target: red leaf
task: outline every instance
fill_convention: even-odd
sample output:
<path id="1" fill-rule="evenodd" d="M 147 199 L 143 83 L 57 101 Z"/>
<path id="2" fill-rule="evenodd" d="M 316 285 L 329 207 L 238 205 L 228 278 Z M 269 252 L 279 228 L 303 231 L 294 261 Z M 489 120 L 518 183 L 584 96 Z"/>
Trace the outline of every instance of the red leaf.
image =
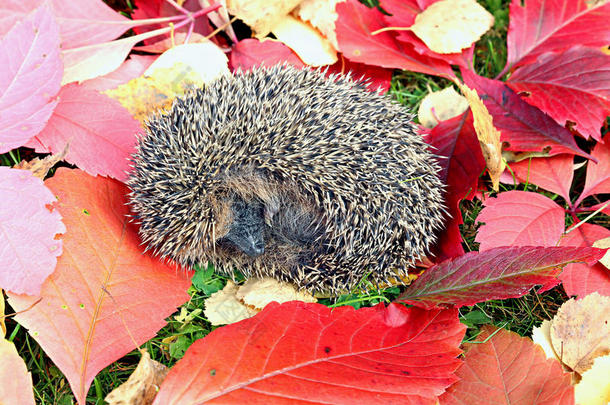
<path id="1" fill-rule="evenodd" d="M 522 191 L 509 191 L 501 193 L 495 198 L 489 198 L 484 202 L 485 208 L 478 214 L 477 221 L 486 223 L 479 228 L 475 241 L 480 243 L 480 252 L 502 246 L 556 246 L 565 228 L 565 210 L 542 194 Z"/>
<path id="2" fill-rule="evenodd" d="M 510 143 L 504 149 L 519 151 L 541 151 L 546 147 L 551 147 L 549 154 L 554 155 L 562 153 L 577 154 L 589 158 L 590 156 L 580 149 L 577 145 L 572 134 L 539 109 L 525 102 L 513 91 L 501 81 L 488 79 L 477 75 L 467 70 L 462 69 L 462 73 L 465 83 L 472 88 L 476 89 L 483 102 L 493 117 L 493 123 L 496 128 L 501 131 L 501 141 Z"/>
<path id="3" fill-rule="evenodd" d="M 534 184 L 544 189 L 558 194 L 563 197 L 568 204 L 571 204 L 569 194 L 574 172 L 574 160 L 572 155 L 563 154 L 556 156 L 544 158 L 536 158 L 510 164 L 510 168 L 514 173 L 517 180 L 522 183 Z"/>
<path id="4" fill-rule="evenodd" d="M 592 155 L 598 162 L 589 161 L 587 164 L 587 168 L 585 185 L 582 193 L 575 203 L 575 206 L 579 206 L 580 204 L 586 197 L 597 194 L 603 194 L 610 193 L 610 136 L 604 136 L 605 143 L 597 143 L 592 151 Z"/>
<path id="5" fill-rule="evenodd" d="M 234 46 L 230 55 L 230 60 L 233 70 L 240 68 L 245 71 L 262 64 L 266 66 L 272 66 L 284 62 L 297 67 L 306 66 L 291 49 L 279 41 L 270 40 L 260 41 L 257 39 L 252 39 L 248 38 L 240 41 Z"/>
<path id="6" fill-rule="evenodd" d="M 106 75 L 82 82 L 82 86 L 87 89 L 102 92 L 111 89 L 116 89 L 119 85 L 124 84 L 133 79 L 141 76 L 157 57 L 158 56 L 146 55 L 136 55 L 134 54 L 117 69 Z"/>
<path id="7" fill-rule="evenodd" d="M 592 248 L 551 247 L 528 246 L 524 247 L 501 247 L 482 252 L 469 252 L 462 256 L 445 261 L 428 269 L 407 288 L 398 300 L 425 308 L 433 308 L 443 304 L 452 304 L 460 307 L 474 304 L 492 299 L 516 298 L 524 295 L 536 285 L 542 285 L 546 288 L 558 284 L 557 276 L 561 271 L 561 267 L 569 263 L 579 261 L 594 262 L 603 257 L 605 250 Z"/>
<path id="8" fill-rule="evenodd" d="M 387 92 L 391 86 L 392 70 L 383 68 L 376 66 L 359 63 L 351 61 L 341 56 L 338 62 L 332 65 L 328 66 L 327 74 L 345 74 L 350 73 L 353 79 L 358 80 L 365 80 L 369 83 L 368 88 L 369 90 L 374 91 L 381 90 L 382 93 Z"/>
<path id="9" fill-rule="evenodd" d="M 526 0 L 521 7 L 522 0 L 512 0 L 510 7 L 510 21 L 507 40 L 508 54 L 507 66 L 510 67 L 533 62 L 537 56 L 545 52 L 562 50 L 577 45 L 592 47 L 601 47 L 610 43 L 610 31 L 608 23 L 610 19 L 610 3 L 600 1 L 597 6 L 590 7 L 591 3 L 587 0 Z"/>
<path id="10" fill-rule="evenodd" d="M 290 302 L 283 304 L 271 303 L 255 317 L 217 329 L 204 338 L 195 342 L 171 371 L 163 383 L 154 403 L 163 405 L 188 403 L 259 404 L 272 402 L 279 404 L 343 403 L 377 403 L 434 404 L 437 397 L 454 381 L 453 372 L 458 365 L 459 344 L 466 328 L 459 323 L 456 310 L 429 311 L 392 304 L 386 308 L 381 304 L 372 308 L 364 308 L 357 311 L 350 307 L 341 307 L 332 310 L 322 305 Z"/>
<path id="11" fill-rule="evenodd" d="M 19 355 L 13 343 L 0 337 L 0 363 L 3 367 L 0 367 L 0 400 L 2 404 L 35 405 L 31 375 L 28 371 L 26 365 L 23 360 Z"/>
<path id="12" fill-rule="evenodd" d="M 0 153 L 4 153 L 16 147 L 20 147 L 43 129 L 57 104 L 55 97 L 59 91 L 62 74 L 62 64 L 59 54 L 59 29 L 48 6 L 44 5 L 30 14 L 26 19 L 12 28 L 5 37 L 0 40 L 0 110 Z"/>
<path id="13" fill-rule="evenodd" d="M 442 168 L 440 175 L 441 180 L 447 185 L 445 200 L 451 216 L 444 231 L 440 235 L 438 256 L 442 259 L 458 256 L 464 253 L 461 243 L 459 227 L 463 222 L 459 204 L 467 196 L 473 194 L 476 189 L 479 176 L 486 166 L 482 155 L 478 139 L 474 130 L 472 115 L 469 111 L 461 115 L 442 122 L 432 129 L 426 137 L 427 142 L 437 149 L 433 152 L 441 157 L 438 161 Z"/>
<path id="14" fill-rule="evenodd" d="M 39 294 L 43 281 L 54 271 L 57 261 L 57 257 L 62 254 L 62 241 L 55 239 L 56 234 L 61 234 L 67 231 L 61 220 L 61 216 L 57 210 L 51 210 L 46 207 L 56 201 L 54 195 L 43 185 L 43 181 L 33 176 L 31 172 L 2 166 L 0 170 L 0 189 L 2 197 L 2 210 L 0 210 L 0 259 L 2 265 L 0 269 L 0 288 L 16 293 L 34 295 Z"/>
<path id="15" fill-rule="evenodd" d="M 126 174 L 129 168 L 128 159 L 135 150 L 136 140 L 136 134 L 141 130 L 140 125 L 119 102 L 95 91 L 89 90 L 79 85 L 73 84 L 62 87 L 59 96 L 60 101 L 55 110 L 46 128 L 28 143 L 28 147 L 33 147 L 40 153 L 57 153 L 62 151 L 69 141 L 69 149 L 65 159 L 93 175 L 107 175 L 122 180 L 126 178 Z"/>
<path id="16" fill-rule="evenodd" d="M 574 391 L 569 373 L 564 373 L 559 362 L 554 359 L 547 359 L 541 347 L 535 344 L 528 338 L 522 337 L 515 333 L 501 329 L 496 333 L 493 327 L 485 326 L 477 339 L 480 343 L 465 343 L 465 363 L 456 371 L 461 379 L 439 398 L 441 405 L 484 405 L 488 404 L 499 405 L 504 404 L 551 405 L 574 405 Z"/>
<path id="17" fill-rule="evenodd" d="M 419 54 L 409 45 L 397 41 L 393 33 L 384 32 L 371 36 L 371 32 L 386 26 L 383 14 L 376 9 L 369 8 L 361 4 L 356 0 L 346 0 L 348 1 L 337 4 L 336 9 L 338 16 L 336 23 L 336 31 L 338 44 L 345 57 L 355 62 L 371 64 L 388 68 L 397 68 L 439 76 L 454 77 L 453 72 L 447 62 Z"/>
<path id="18" fill-rule="evenodd" d="M 172 266 L 164 264 L 143 253 L 135 226 L 128 222 L 126 200 L 127 187 L 117 181 L 101 177 L 92 177 L 81 171 L 61 168 L 45 183 L 57 197 L 57 208 L 62 215 L 67 228 L 63 241 L 64 251 L 58 262 L 57 269 L 43 284 L 40 303 L 34 305 L 38 298 L 9 294 L 9 302 L 18 314 L 15 319 L 25 327 L 67 378 L 78 402 L 84 404 L 87 391 L 95 375 L 102 369 L 152 337 L 165 324 L 164 319 L 189 298 L 186 291 L 190 284 L 189 277 Z"/>
<path id="19" fill-rule="evenodd" d="M 610 271 L 600 263 L 590 265 L 583 263 L 569 264 L 564 270 L 559 277 L 562 281 L 565 290 L 568 295 L 575 295 L 579 297 L 583 297 L 593 292 L 597 292 L 602 295 L 610 296 Z M 560 242 L 560 246 L 591 247 L 596 240 L 610 237 L 610 230 L 598 225 L 588 224 L 584 223 L 573 231 L 569 232 Z"/>
<path id="20" fill-rule="evenodd" d="M 541 55 L 535 63 L 521 67 L 510 77 L 507 83 L 511 88 L 518 92 L 528 92 L 527 102 L 539 108 L 550 115 L 554 120 L 565 126 L 568 120 L 576 123 L 575 129 L 586 138 L 591 137 L 599 141 L 601 140 L 601 128 L 606 118 L 610 113 L 610 57 L 599 49 L 595 49 L 576 46 L 562 53 L 546 53 Z"/>

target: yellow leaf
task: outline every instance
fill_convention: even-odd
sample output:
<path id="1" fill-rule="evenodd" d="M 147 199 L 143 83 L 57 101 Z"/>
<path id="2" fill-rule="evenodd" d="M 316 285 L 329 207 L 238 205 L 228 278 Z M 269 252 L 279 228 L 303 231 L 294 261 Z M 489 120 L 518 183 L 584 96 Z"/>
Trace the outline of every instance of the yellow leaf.
<path id="1" fill-rule="evenodd" d="M 432 51 L 443 54 L 450 53 L 458 53 L 469 47 L 494 25 L 494 17 L 475 0 L 441 0 L 431 5 L 416 17 L 415 22 L 410 28 Z"/>
<path id="2" fill-rule="evenodd" d="M 258 309 L 262 309 L 269 303 L 273 301 L 280 303 L 297 300 L 312 303 L 318 301 L 311 294 L 305 291 L 297 291 L 293 285 L 285 282 L 278 281 L 272 278 L 267 277 L 260 279 L 252 278 L 246 281 L 238 290 L 236 294 L 237 299 L 246 305 Z"/>
<path id="3" fill-rule="evenodd" d="M 533 342 L 541 346 L 547 358 L 560 360 L 559 359 L 554 350 L 552 345 L 550 333 L 551 329 L 552 321 L 544 320 L 540 327 L 534 327 L 532 334 L 532 338 Z"/>
<path id="4" fill-rule="evenodd" d="M 439 121 L 443 121 L 452 118 L 461 114 L 468 109 L 468 102 L 466 98 L 456 92 L 453 87 L 448 87 L 440 91 L 431 92 L 425 96 L 420 105 L 418 112 L 418 117 L 420 122 L 424 127 L 431 128 L 437 125 Z"/>
<path id="5" fill-rule="evenodd" d="M 337 57 L 336 52 L 329 40 L 325 38 L 316 30 L 306 23 L 289 15 L 273 26 L 272 31 L 278 40 L 282 42 L 293 50 L 305 64 L 312 66 L 322 66 L 332 64 L 337 61 Z"/>
<path id="6" fill-rule="evenodd" d="M 227 0 L 226 4 L 229 14 L 236 16 L 251 28 L 257 38 L 261 39 L 269 34 L 273 26 L 279 22 L 302 1 L 300 0 Z"/>
<path id="7" fill-rule="evenodd" d="M 5 301 L 2 288 L 1 290 L 0 288 L 0 339 L 4 338 L 6 335 L 7 329 L 6 331 L 5 318 Z"/>
<path id="8" fill-rule="evenodd" d="M 212 325 L 230 324 L 254 316 L 258 311 L 248 307 L 241 302 L 236 297 L 238 286 L 229 280 L 223 290 L 218 291 L 205 300 L 205 306 L 204 315 Z"/>
<path id="9" fill-rule="evenodd" d="M 338 15 L 335 10 L 338 3 L 346 1 L 344 0 L 303 0 L 292 13 L 303 21 L 308 22 L 330 41 L 335 50 L 339 50 L 336 37 L 335 25 Z"/>
<path id="10" fill-rule="evenodd" d="M 494 190 L 498 191 L 499 185 L 499 178 L 505 168 L 505 163 L 502 157 L 502 146 L 500 140 L 501 133 L 493 126 L 493 119 L 484 104 L 479 97 L 476 90 L 471 89 L 466 85 L 456 80 L 456 83 L 467 100 L 473 113 L 474 121 L 474 125 L 481 148 L 493 185 Z"/>
<path id="11" fill-rule="evenodd" d="M 593 247 L 604 249 L 606 248 L 610 248 L 610 241 L 610 237 L 598 240 L 593 243 Z M 605 253 L 605 255 L 598 261 L 608 269 L 610 269 L 610 249 Z"/>
<path id="12" fill-rule="evenodd" d="M 581 381 L 575 387 L 575 403 L 581 405 L 608 405 L 610 402 L 610 355 L 606 355 L 595 359 L 592 367 L 587 371 L 583 373 Z"/>

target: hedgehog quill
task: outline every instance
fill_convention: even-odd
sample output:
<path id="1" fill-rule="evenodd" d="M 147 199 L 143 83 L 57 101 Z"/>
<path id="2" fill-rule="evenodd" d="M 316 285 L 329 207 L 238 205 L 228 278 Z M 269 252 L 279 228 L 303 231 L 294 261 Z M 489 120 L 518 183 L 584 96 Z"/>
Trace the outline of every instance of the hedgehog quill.
<path id="1" fill-rule="evenodd" d="M 310 291 L 336 294 L 350 289 L 366 275 L 374 282 L 385 282 L 388 278 L 404 276 L 416 260 L 427 252 L 444 220 L 443 187 L 438 177 L 439 167 L 405 109 L 382 95 L 367 90 L 365 84 L 344 76 L 327 77 L 319 71 L 277 66 L 224 77 L 175 101 L 169 112 L 150 118 L 133 159 L 133 170 L 128 181 L 131 205 L 143 243 L 156 254 L 185 266 L 211 262 L 217 270 L 229 274 L 238 269 L 250 276 L 270 276 Z"/>

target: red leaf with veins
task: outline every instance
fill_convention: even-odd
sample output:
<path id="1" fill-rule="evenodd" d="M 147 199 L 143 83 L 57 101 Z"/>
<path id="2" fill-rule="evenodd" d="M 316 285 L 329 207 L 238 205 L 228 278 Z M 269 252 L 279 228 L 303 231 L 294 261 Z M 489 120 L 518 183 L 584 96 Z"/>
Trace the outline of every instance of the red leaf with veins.
<path id="1" fill-rule="evenodd" d="M 355 310 L 348 306 L 331 309 L 319 304 L 312 304 L 293 301 L 284 304 L 270 303 L 263 311 L 252 318 L 214 330 L 208 336 L 195 342 L 168 374 L 153 404 L 164 405 L 192 403 L 257 404 L 270 403 L 281 404 L 342 403 L 365 403 L 434 404 L 437 396 L 456 380 L 452 374 L 461 362 L 455 357 L 461 352 L 458 347 L 466 329 L 458 320 L 457 310 L 435 310 L 429 311 L 393 304 Z"/>
<path id="2" fill-rule="evenodd" d="M 606 118 L 610 113 L 610 57 L 598 49 L 576 46 L 562 53 L 544 53 L 532 64 L 521 67 L 514 72 L 506 83 L 517 92 L 526 92 L 530 94 L 524 99 L 548 114 L 564 127 L 569 120 L 576 123 L 575 129 L 586 138 L 591 137 L 599 141 L 601 140 L 601 128 Z"/>
<path id="3" fill-rule="evenodd" d="M 525 247 L 500 247 L 481 252 L 469 252 L 462 256 L 445 261 L 426 270 L 410 285 L 398 299 L 406 303 L 429 309 L 442 305 L 466 306 L 494 299 L 520 298 L 536 285 L 542 285 L 545 290 L 559 283 L 558 276 L 562 267 L 569 263 L 584 261 L 590 263 L 595 262 L 604 256 L 605 250 L 593 248 L 523 246 Z"/>
<path id="4" fill-rule="evenodd" d="M 569 194 L 573 178 L 574 170 L 574 159 L 572 155 L 563 154 L 557 156 L 527 159 L 519 162 L 511 163 L 510 167 L 519 182 L 524 183 L 534 184 L 544 189 L 560 195 L 569 204 L 571 204 Z"/>
<path id="5" fill-rule="evenodd" d="M 468 70 L 462 69 L 462 73 L 465 83 L 470 87 L 476 89 L 478 94 L 493 117 L 493 123 L 496 128 L 501 131 L 501 141 L 510 143 L 505 148 L 506 150 L 521 151 L 543 151 L 547 146 L 551 148 L 549 154 L 554 155 L 562 153 L 577 154 L 589 158 L 590 156 L 578 147 L 572 134 L 565 128 L 561 126 L 549 116 L 537 108 L 527 103 L 505 84 L 501 81 L 484 78 Z"/>
<path id="6" fill-rule="evenodd" d="M 410 44 L 405 44 L 396 40 L 394 33 L 390 32 L 383 32 L 376 35 L 371 35 L 372 32 L 387 26 L 380 11 L 366 7 L 356 0 L 346 0 L 348 1 L 337 4 L 336 9 L 338 16 L 336 23 L 336 31 L 338 44 L 345 57 L 355 62 L 373 64 L 387 68 L 396 68 L 445 77 L 455 77 L 448 62 L 417 53 Z"/>
<path id="7" fill-rule="evenodd" d="M 605 135 L 604 139 L 605 143 L 597 143 L 593 149 L 591 154 L 598 162 L 591 161 L 587 162 L 586 180 L 584 188 L 582 193 L 574 205 L 578 206 L 586 197 L 597 194 L 605 194 L 610 193 L 610 137 Z"/>
<path id="8" fill-rule="evenodd" d="M 439 399 L 440 405 L 513 405 L 517 404 L 538 405 L 574 405 L 574 391 L 569 373 L 564 373 L 561 364 L 555 359 L 547 359 L 541 347 L 537 345 L 530 339 L 509 331 L 488 326 L 484 326 L 477 338 L 480 343 L 464 343 L 465 351 L 465 363 L 457 370 L 460 380 L 452 386 Z"/>
<path id="9" fill-rule="evenodd" d="M 296 67 L 306 66 L 295 53 L 288 47 L 279 41 L 271 40 L 259 41 L 258 39 L 248 38 L 238 42 L 234 45 L 230 55 L 230 61 L 233 70 L 240 68 L 245 71 L 262 64 L 265 66 L 271 66 L 282 63 L 287 63 Z"/>
<path id="10" fill-rule="evenodd" d="M 556 246 L 564 230 L 565 224 L 565 213 L 564 209 L 542 194 L 522 191 L 509 191 L 507 192 L 499 193 L 497 197 L 485 200 L 483 208 L 475 221 L 486 223 L 479 228 L 475 241 L 480 243 L 480 252 L 502 246 Z"/>
<path id="11" fill-rule="evenodd" d="M 63 72 L 59 46 L 60 42 L 58 26 L 49 7 L 44 4 L 24 20 L 13 27 L 0 41 L 0 65 L 2 69 L 0 76 L 0 153 L 5 153 L 12 149 L 23 145 L 44 128 L 57 104 L 55 97 L 59 90 Z"/>
<path id="12" fill-rule="evenodd" d="M 188 275 L 143 253 L 135 225 L 129 222 L 126 200 L 127 187 L 117 181 L 102 177 L 92 177 L 81 171 L 61 168 L 45 183 L 57 198 L 57 207 L 68 230 L 63 237 L 63 255 L 59 258 L 56 270 L 43 284 L 39 303 L 37 297 L 9 294 L 9 303 L 17 313 L 16 320 L 24 326 L 66 377 L 79 404 L 83 404 L 92 381 L 99 371 L 150 339 L 165 325 L 164 319 L 190 298 L 186 291 L 191 283 Z"/>
<path id="13" fill-rule="evenodd" d="M 600 263 L 590 265 L 583 263 L 569 264 L 564 270 L 559 277 L 562 281 L 565 290 L 568 295 L 575 295 L 579 297 L 583 297 L 593 292 L 597 292 L 602 295 L 610 296 L 610 270 Z M 595 241 L 610 237 L 610 230 L 598 225 L 584 223 L 563 237 L 560 243 L 561 246 L 566 246 L 587 247 L 592 246 Z"/>
<path id="14" fill-rule="evenodd" d="M 533 62 L 537 56 L 545 52 L 562 50 L 577 45 L 592 47 L 601 47 L 610 43 L 610 3 L 601 1 L 595 7 L 590 7 L 591 1 L 584 0 L 512 0 L 510 7 L 510 19 L 507 42 L 508 54 L 507 66 L 513 68 L 519 65 Z"/>

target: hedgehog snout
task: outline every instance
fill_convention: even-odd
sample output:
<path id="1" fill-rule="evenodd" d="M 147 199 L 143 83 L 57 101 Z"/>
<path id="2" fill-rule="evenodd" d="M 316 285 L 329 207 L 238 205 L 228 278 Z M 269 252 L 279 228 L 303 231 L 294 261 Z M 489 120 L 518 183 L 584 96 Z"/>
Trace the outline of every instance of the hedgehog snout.
<path id="1" fill-rule="evenodd" d="M 255 200 L 246 202 L 241 198 L 236 196 L 231 206 L 232 216 L 233 220 L 229 227 L 229 231 L 221 240 L 221 242 L 227 242 L 240 250 L 248 256 L 255 257 L 262 255 L 265 251 L 264 230 L 265 225 L 264 210 L 263 204 Z"/>

